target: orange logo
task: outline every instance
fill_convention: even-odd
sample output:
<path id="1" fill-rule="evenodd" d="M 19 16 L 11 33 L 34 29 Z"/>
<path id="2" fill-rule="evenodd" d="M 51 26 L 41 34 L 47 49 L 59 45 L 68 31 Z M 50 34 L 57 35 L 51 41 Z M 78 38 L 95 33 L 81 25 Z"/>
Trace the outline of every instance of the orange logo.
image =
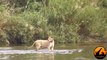
<path id="1" fill-rule="evenodd" d="M 94 50 L 94 56 L 98 59 L 104 59 L 107 53 L 105 48 L 103 47 L 96 47 Z"/>

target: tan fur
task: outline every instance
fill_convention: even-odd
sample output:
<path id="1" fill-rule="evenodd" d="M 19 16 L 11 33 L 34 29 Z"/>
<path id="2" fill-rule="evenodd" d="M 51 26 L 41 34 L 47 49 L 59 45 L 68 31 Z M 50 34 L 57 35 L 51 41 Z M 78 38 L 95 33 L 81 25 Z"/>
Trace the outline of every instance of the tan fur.
<path id="1" fill-rule="evenodd" d="M 33 43 L 31 47 L 35 46 L 37 51 L 39 49 L 42 48 L 47 48 L 52 51 L 54 50 L 54 39 L 52 37 L 48 37 L 48 40 L 37 40 Z"/>

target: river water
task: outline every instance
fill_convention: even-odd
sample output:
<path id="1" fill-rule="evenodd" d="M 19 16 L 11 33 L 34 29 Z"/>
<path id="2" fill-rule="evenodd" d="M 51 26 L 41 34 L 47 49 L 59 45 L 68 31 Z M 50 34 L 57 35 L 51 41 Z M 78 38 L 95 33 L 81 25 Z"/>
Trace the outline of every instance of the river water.
<path id="1" fill-rule="evenodd" d="M 53 51 L 48 51 L 48 49 L 42 49 L 37 51 L 36 52 L 34 48 L 28 49 L 27 50 L 27 46 L 18 46 L 4 47 L 0 47 L 0 60 L 98 60 L 94 57 L 93 53 L 94 49 L 98 46 L 102 46 L 106 48 L 107 50 L 107 43 L 100 43 L 98 44 L 64 44 L 66 45 L 59 44 L 55 45 L 55 50 Z M 107 55 L 106 57 L 102 60 L 107 60 Z"/>

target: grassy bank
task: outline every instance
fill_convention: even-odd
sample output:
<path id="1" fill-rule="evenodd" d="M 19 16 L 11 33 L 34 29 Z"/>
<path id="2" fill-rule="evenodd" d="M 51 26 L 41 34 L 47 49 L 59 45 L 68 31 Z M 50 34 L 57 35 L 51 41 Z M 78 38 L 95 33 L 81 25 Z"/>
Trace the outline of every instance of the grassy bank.
<path id="1" fill-rule="evenodd" d="M 47 39 L 48 34 L 49 35 L 55 38 L 56 43 L 78 43 L 90 41 L 91 42 L 106 42 L 107 36 L 107 0 L 70 0 L 44 0 L 43 2 L 39 0 L 2 0 L 0 2 L 0 39 L 0 44 L 28 44 L 33 42 L 34 40 L 39 39 Z"/>

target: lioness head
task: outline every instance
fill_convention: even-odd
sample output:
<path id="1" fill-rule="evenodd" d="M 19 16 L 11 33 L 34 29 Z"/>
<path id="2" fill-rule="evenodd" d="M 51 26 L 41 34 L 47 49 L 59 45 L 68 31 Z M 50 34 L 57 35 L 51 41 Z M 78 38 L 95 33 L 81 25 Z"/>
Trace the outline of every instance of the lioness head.
<path id="1" fill-rule="evenodd" d="M 53 38 L 49 36 L 48 38 L 48 42 L 49 41 L 51 42 L 55 40 Z"/>

